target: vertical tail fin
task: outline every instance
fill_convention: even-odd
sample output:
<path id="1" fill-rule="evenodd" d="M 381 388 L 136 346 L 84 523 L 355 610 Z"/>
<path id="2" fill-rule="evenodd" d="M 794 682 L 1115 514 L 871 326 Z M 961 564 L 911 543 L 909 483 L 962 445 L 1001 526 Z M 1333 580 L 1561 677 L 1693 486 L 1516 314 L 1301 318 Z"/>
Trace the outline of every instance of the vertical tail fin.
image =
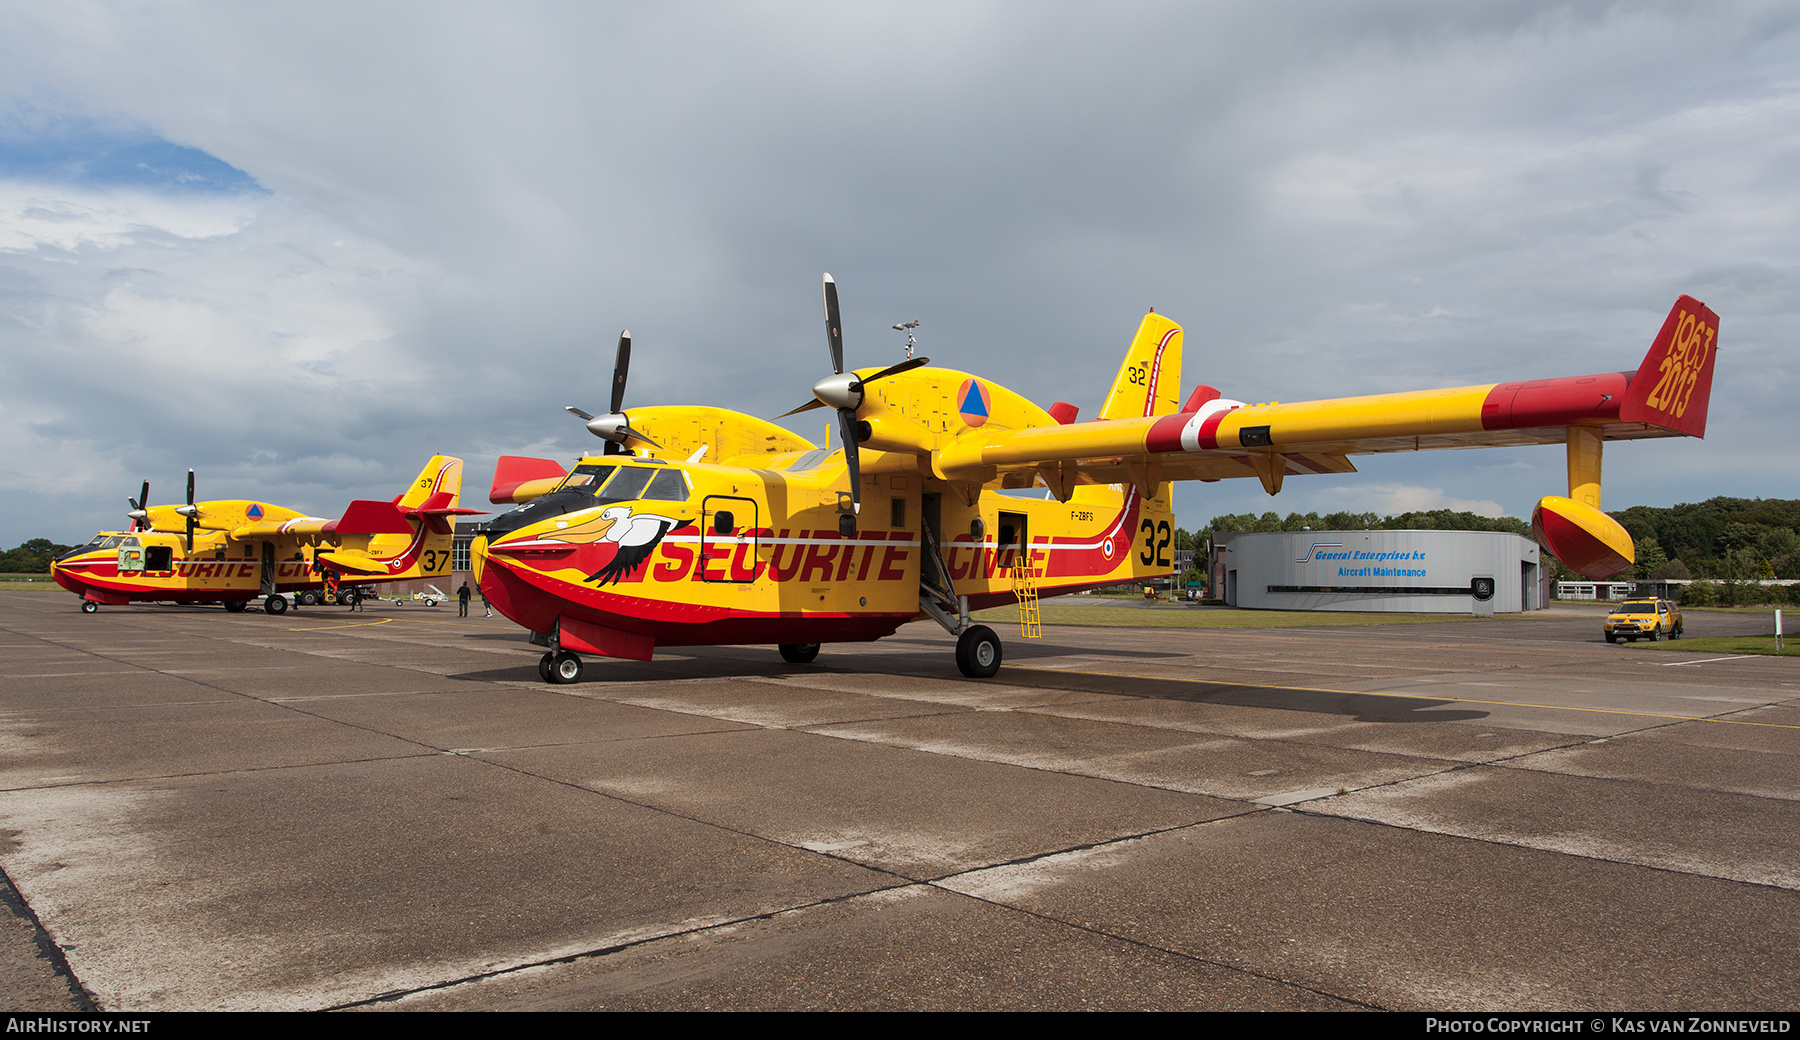
<path id="1" fill-rule="evenodd" d="M 459 500 L 463 465 L 461 458 L 435 455 L 426 464 L 396 504 L 403 509 L 422 509 L 431 510 L 456 509 Z"/>
<path id="2" fill-rule="evenodd" d="M 1182 328 L 1166 318 L 1151 311 L 1144 318 L 1098 416 L 1102 419 L 1134 418 L 1175 413 L 1179 405 L 1178 397 L 1181 380 Z"/>
<path id="3" fill-rule="evenodd" d="M 1648 423 L 1691 436 L 1704 437 L 1719 327 L 1719 317 L 1702 303 L 1685 294 L 1678 299 L 1627 390 L 1620 409 L 1620 420 Z"/>

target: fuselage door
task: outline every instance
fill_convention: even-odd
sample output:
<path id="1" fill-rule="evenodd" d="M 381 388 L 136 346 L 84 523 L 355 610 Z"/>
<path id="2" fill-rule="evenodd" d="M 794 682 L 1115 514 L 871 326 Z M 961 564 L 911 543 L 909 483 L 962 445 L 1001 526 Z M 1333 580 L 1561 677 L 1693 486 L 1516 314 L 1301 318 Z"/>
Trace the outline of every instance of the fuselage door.
<path id="1" fill-rule="evenodd" d="M 143 572 L 145 568 L 144 551 L 138 538 L 132 537 L 125 540 L 119 545 L 117 571 L 121 574 L 138 574 Z"/>
<path id="2" fill-rule="evenodd" d="M 699 567 L 704 582 L 748 583 L 759 577 L 760 539 L 761 535 L 758 503 L 752 499 L 732 496 L 708 495 L 702 501 L 701 548 Z"/>
<path id="3" fill-rule="evenodd" d="M 261 591 L 266 595 L 273 594 L 276 590 L 275 580 L 276 574 L 276 567 L 275 548 L 272 542 L 261 542 L 262 548 L 261 581 Z"/>

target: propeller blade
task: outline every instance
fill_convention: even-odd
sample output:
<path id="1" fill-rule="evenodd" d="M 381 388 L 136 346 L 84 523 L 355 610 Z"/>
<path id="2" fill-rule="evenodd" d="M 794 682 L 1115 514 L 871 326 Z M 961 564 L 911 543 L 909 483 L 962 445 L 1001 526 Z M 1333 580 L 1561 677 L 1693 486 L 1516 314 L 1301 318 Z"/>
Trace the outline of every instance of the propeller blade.
<path id="1" fill-rule="evenodd" d="M 930 359 L 926 357 L 918 357 L 900 363 L 861 379 L 859 384 L 864 386 L 873 381 L 908 371 L 928 364 Z"/>
<path id="2" fill-rule="evenodd" d="M 828 343 L 834 374 L 843 374 L 843 345 L 839 304 L 835 282 L 829 272 L 823 275 L 823 293 Z"/>
<path id="3" fill-rule="evenodd" d="M 823 403 L 815 399 L 777 417 L 782 418 L 803 412 L 818 408 L 825 407 Z"/>
<path id="4" fill-rule="evenodd" d="M 631 437 L 645 442 L 656 448 L 660 449 L 661 445 L 646 436 L 640 432 L 633 429 L 627 425 L 623 425 L 619 428 Z M 608 442 L 608 447 L 619 447 L 609 442 Z"/>
<path id="5" fill-rule="evenodd" d="M 854 409 L 839 409 L 837 412 L 840 437 L 843 442 L 853 503 L 853 512 L 860 515 L 860 481 L 859 448 L 855 429 L 856 421 L 856 413 Z"/>
<path id="6" fill-rule="evenodd" d="M 191 467 L 188 471 L 187 480 L 186 501 L 188 505 L 194 505 L 195 483 L 195 472 Z"/>
<path id="7" fill-rule="evenodd" d="M 613 379 L 610 412 L 619 414 L 623 404 L 631 350 L 631 336 L 629 330 L 622 330 L 619 338 L 615 361 L 615 369 Z"/>
<path id="8" fill-rule="evenodd" d="M 565 406 L 565 411 L 570 413 L 585 421 L 591 421 L 596 417 L 581 409 L 573 406 Z"/>
<path id="9" fill-rule="evenodd" d="M 196 511 L 189 509 L 186 521 L 186 552 L 191 555 L 193 548 L 194 533 L 197 526 Z M 195 471 L 189 468 L 187 478 L 187 504 L 190 506 L 194 505 L 195 482 Z"/>

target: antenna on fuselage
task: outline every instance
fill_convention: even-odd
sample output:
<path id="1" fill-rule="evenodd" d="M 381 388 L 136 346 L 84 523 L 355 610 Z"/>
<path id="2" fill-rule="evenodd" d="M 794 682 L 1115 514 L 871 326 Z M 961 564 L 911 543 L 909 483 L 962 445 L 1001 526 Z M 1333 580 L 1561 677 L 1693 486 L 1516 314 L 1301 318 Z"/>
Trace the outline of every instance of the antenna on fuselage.
<path id="1" fill-rule="evenodd" d="M 916 320 L 892 325 L 893 329 L 906 332 L 907 338 L 905 352 L 907 361 L 912 359 L 916 342 L 912 330 L 920 326 L 921 322 Z"/>

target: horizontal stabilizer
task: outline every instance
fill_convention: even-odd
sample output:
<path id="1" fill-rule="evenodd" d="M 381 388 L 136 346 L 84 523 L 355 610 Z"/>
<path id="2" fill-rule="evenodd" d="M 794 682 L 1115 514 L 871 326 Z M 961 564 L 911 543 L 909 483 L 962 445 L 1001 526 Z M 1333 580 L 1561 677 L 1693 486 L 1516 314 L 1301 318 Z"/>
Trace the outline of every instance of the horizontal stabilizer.
<path id="1" fill-rule="evenodd" d="M 1704 437 L 1717 344 L 1719 317 L 1702 303 L 1685 294 L 1679 298 L 1632 381 L 1620 408 L 1620 419 L 1629 422 L 1644 422 L 1690 436 Z"/>
<path id="2" fill-rule="evenodd" d="M 343 516 L 333 524 L 326 525 L 326 532 L 342 535 L 367 534 L 410 534 L 415 529 L 399 507 L 393 503 L 369 500 L 357 500 L 350 503 Z"/>
<path id="3" fill-rule="evenodd" d="M 566 471 L 553 460 L 514 456 L 502 456 L 498 458 L 489 501 L 496 504 L 505 504 L 519 501 L 515 496 L 525 484 L 548 481 L 559 481 L 566 476 Z M 536 491 L 540 495 L 549 489 Z"/>

